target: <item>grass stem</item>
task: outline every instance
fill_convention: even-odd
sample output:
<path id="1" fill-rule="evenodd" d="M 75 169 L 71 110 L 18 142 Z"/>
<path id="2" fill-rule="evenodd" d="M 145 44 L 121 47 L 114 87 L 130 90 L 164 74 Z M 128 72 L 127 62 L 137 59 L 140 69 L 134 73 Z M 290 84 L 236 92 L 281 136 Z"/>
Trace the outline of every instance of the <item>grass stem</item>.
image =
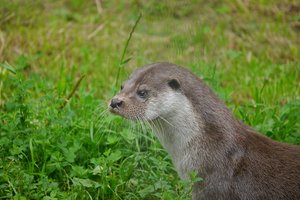
<path id="1" fill-rule="evenodd" d="M 122 67 L 127 63 L 130 59 L 123 60 L 125 59 L 125 57 L 129 43 L 136 28 L 142 16 L 142 14 L 140 14 L 131 30 L 131 31 L 127 40 L 126 41 L 122 54 L 118 67 L 117 75 L 116 78 L 114 90 L 114 94 L 115 94 L 117 90 L 116 90 L 118 83 Z"/>
<path id="2" fill-rule="evenodd" d="M 82 75 L 78 80 L 72 90 L 69 94 L 65 99 L 65 100 L 61 106 L 60 105 L 60 109 L 63 109 L 75 93 L 84 77 L 86 76 L 84 75 Z"/>

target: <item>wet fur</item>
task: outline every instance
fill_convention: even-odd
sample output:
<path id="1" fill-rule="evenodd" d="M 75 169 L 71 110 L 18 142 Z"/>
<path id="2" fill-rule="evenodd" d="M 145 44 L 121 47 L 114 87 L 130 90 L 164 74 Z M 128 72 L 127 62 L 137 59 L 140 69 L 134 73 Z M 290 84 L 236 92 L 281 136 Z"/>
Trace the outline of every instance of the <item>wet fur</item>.
<path id="1" fill-rule="evenodd" d="M 247 199 L 251 200 L 258 199 L 300 199 L 300 147 L 276 142 L 258 133 L 254 130 L 236 119 L 221 100 L 197 77 L 185 69 L 169 63 L 156 63 L 142 68 L 135 72 L 129 79 L 129 84 L 149 83 L 165 84 L 172 79 L 178 80 L 180 88 L 175 90 L 170 87 L 166 90 L 166 87 L 161 88 L 161 93 L 167 94 L 157 102 L 160 97 L 158 93 L 145 104 L 142 115 L 150 121 L 160 141 L 170 154 L 179 174 L 183 179 L 187 178 L 187 173 L 192 170 L 196 170 L 200 177 L 204 178 L 203 182 L 195 183 L 193 190 L 193 199 Z M 154 117 L 155 112 L 163 118 Z"/>

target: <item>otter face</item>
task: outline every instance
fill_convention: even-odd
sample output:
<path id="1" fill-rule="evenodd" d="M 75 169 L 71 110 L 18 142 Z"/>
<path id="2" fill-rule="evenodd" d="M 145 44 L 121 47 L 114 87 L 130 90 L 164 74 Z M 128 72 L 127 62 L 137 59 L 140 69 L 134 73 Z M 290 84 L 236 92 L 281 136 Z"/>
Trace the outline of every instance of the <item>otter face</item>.
<path id="1" fill-rule="evenodd" d="M 144 119 L 145 117 L 145 113 L 146 107 L 150 99 L 154 97 L 156 94 L 155 90 L 154 90 L 145 84 L 140 85 L 135 87 L 135 86 L 126 82 L 122 85 L 120 92 L 114 97 L 112 99 L 110 103 L 109 108 L 112 113 L 117 114 L 129 119 L 135 120 L 140 119 Z"/>
<path id="2" fill-rule="evenodd" d="M 176 96 L 179 92 L 180 85 L 178 79 L 172 79 L 159 77 L 152 73 L 142 73 L 141 70 L 138 70 L 122 85 L 119 93 L 114 97 L 112 99 L 109 104 L 109 109 L 112 113 L 117 114 L 131 120 L 153 120 L 159 117 L 162 117 L 176 108 L 172 106 L 176 100 Z"/>

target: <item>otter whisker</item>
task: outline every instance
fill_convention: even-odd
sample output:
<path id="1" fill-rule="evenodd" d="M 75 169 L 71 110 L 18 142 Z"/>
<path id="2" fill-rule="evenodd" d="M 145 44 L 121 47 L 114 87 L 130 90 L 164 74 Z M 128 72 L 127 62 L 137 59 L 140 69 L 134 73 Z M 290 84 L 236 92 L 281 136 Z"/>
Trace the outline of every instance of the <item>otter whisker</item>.
<path id="1" fill-rule="evenodd" d="M 174 128 L 176 128 L 176 126 L 175 126 L 167 120 L 161 116 L 158 116 L 158 118 L 162 119 L 164 121 Z"/>
<path id="2" fill-rule="evenodd" d="M 108 109 L 104 109 L 98 116 L 97 114 L 94 120 L 96 121 L 94 121 L 95 123 L 96 124 L 105 117 L 108 113 L 109 112 Z"/>
<path id="3" fill-rule="evenodd" d="M 106 109 L 101 113 L 101 117 L 98 118 L 94 123 L 94 127 L 98 127 L 95 132 L 96 133 L 100 132 L 101 129 L 106 126 L 107 128 L 108 126 L 109 130 L 112 123 L 112 121 L 110 120 L 108 121 L 105 117 L 108 113 L 108 109 Z M 102 120 L 104 121 L 101 121 Z"/>
<path id="4" fill-rule="evenodd" d="M 142 131 L 143 129 L 143 134 L 146 134 L 147 133 L 147 129 L 144 123 L 146 121 L 142 119 L 144 118 L 140 117 L 139 118 L 141 123 Z"/>

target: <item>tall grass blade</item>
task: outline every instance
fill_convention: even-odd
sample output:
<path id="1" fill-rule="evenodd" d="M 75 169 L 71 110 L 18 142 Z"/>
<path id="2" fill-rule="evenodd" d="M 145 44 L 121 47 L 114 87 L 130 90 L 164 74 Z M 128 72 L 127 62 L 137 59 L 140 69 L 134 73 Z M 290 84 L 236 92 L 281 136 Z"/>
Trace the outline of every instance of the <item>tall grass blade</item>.
<path id="1" fill-rule="evenodd" d="M 118 67 L 118 69 L 115 83 L 115 87 L 113 88 L 114 92 L 115 95 L 117 91 L 116 89 L 118 84 L 118 83 L 122 67 L 127 63 L 130 59 L 123 60 L 125 59 L 125 57 L 129 43 L 136 28 L 142 16 L 142 14 L 140 14 L 131 30 L 131 31 L 127 40 L 126 41 L 122 54 Z"/>

